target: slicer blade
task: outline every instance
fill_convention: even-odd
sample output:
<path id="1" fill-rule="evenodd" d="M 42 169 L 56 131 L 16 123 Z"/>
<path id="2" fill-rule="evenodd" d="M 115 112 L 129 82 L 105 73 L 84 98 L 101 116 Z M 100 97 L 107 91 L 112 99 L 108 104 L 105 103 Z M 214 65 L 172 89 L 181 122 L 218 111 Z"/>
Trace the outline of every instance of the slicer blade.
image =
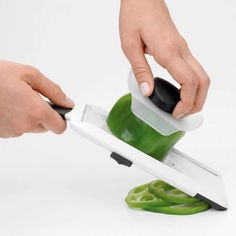
<path id="1" fill-rule="evenodd" d="M 163 163 L 138 150 L 130 145 L 115 137 L 109 130 L 106 123 L 106 119 L 108 114 L 104 109 L 91 105 L 86 105 L 80 108 L 81 115 L 72 115 L 70 119 L 70 123 L 73 130 L 80 135 L 81 135 L 110 152 L 110 156 L 119 163 L 130 167 L 133 165 L 157 178 L 161 179 L 171 185 L 194 197 L 197 197 L 206 201 L 211 204 L 212 207 L 218 210 L 223 210 L 227 209 L 227 201 L 222 180 L 218 173 L 201 163 L 181 152 L 175 149 L 171 150 Z M 72 113 L 76 114 L 76 110 Z M 81 120 L 77 120 L 79 116 Z"/>
<path id="2" fill-rule="evenodd" d="M 168 153 L 168 154 L 165 160 L 164 159 L 164 164 L 168 164 L 172 168 L 184 175 L 193 180 L 199 185 L 198 192 L 193 196 L 206 201 L 214 207 L 219 210 L 225 210 L 227 207 L 227 201 L 225 196 L 223 182 L 221 176 L 217 172 L 205 165 L 174 148 Z M 180 185 L 179 188 L 183 188 Z"/>

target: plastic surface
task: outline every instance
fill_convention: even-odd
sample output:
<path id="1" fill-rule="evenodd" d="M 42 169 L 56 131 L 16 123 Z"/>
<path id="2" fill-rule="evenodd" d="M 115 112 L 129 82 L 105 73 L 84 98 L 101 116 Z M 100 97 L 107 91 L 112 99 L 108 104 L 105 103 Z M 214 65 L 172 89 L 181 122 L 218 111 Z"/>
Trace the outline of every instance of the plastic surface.
<path id="1" fill-rule="evenodd" d="M 163 111 L 159 108 L 148 98 L 142 95 L 138 86 L 132 70 L 131 70 L 129 74 L 128 83 L 128 87 L 132 95 L 132 104 L 131 108 L 133 113 L 142 120 L 163 135 L 169 135 L 174 133 L 178 131 L 184 131 L 184 132 L 193 130 L 198 128 L 203 122 L 203 117 L 199 113 L 188 116 L 178 120 L 174 119 L 169 113 Z"/>
<path id="2" fill-rule="evenodd" d="M 167 81 L 161 78 L 157 77 L 154 80 L 154 90 L 150 97 L 149 97 L 152 102 L 163 111 L 168 112 L 166 113 L 172 114 L 173 111 L 176 105 L 180 100 L 180 93 L 179 89 Z"/>
<path id="3" fill-rule="evenodd" d="M 189 195 L 193 197 L 198 194 L 205 197 L 213 207 L 219 206 L 223 209 L 227 209 L 227 202 L 221 177 L 215 171 L 175 149 L 171 150 L 164 162 L 160 162 L 113 136 L 106 125 L 106 120 L 108 113 L 104 110 L 98 107 L 90 105 L 85 105 L 82 108 L 80 103 L 80 108 L 75 107 L 72 112 L 66 115 L 67 119 L 70 120 L 71 127 L 75 132 L 107 150 L 111 153 L 114 152 L 133 163 L 133 165 L 154 176 L 181 190 Z"/>

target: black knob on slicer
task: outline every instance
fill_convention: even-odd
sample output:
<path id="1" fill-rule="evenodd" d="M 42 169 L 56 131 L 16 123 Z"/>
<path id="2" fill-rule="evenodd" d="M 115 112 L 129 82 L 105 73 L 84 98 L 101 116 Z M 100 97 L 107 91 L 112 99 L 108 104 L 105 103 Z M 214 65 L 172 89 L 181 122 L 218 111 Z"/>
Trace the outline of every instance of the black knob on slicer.
<path id="1" fill-rule="evenodd" d="M 149 96 L 150 100 L 158 107 L 162 110 L 166 112 L 171 114 L 173 111 L 176 105 L 180 100 L 180 90 L 177 88 L 172 84 L 165 80 L 161 78 L 156 77 L 154 80 L 154 89 L 153 93 Z"/>

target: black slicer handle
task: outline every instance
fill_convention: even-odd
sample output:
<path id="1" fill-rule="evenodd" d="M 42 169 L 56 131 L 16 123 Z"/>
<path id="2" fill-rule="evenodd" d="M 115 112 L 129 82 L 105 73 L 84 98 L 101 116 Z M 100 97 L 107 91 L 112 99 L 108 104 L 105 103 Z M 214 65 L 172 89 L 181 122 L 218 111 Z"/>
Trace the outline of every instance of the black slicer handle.
<path id="1" fill-rule="evenodd" d="M 60 116 L 65 120 L 65 115 L 71 111 L 72 111 L 72 108 L 67 108 L 61 107 L 56 105 L 51 102 L 47 102 L 51 107 L 51 108 L 57 112 L 57 114 L 58 112 Z"/>
<path id="2" fill-rule="evenodd" d="M 173 111 L 177 103 L 181 100 L 180 95 L 180 90 L 174 86 L 174 85 L 163 79 L 158 77 L 157 76 L 154 80 L 154 89 L 153 93 L 149 96 L 150 99 L 157 107 L 166 112 L 172 114 Z"/>

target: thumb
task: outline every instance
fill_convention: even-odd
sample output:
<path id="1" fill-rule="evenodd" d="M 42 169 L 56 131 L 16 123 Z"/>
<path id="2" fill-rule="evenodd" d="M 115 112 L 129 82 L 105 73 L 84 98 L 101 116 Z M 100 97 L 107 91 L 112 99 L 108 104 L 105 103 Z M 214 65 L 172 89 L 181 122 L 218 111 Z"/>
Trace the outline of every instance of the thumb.
<path id="1" fill-rule="evenodd" d="M 68 97 L 65 94 L 62 90 L 60 86 L 55 83 L 44 76 L 43 74 L 36 70 L 36 73 L 34 72 L 27 81 L 32 88 L 34 90 L 38 92 L 49 99 L 52 102 L 57 105 L 62 106 L 67 108 L 71 108 L 75 105 L 73 101 Z"/>
<path id="2" fill-rule="evenodd" d="M 127 57 L 130 62 L 131 65 L 135 76 L 140 88 L 141 93 L 145 96 L 149 96 L 152 94 L 154 87 L 154 82 L 152 72 L 150 67 L 145 56 L 142 48 L 141 47 L 138 51 L 136 47 L 135 50 L 131 50 L 131 52 L 126 54 Z"/>

